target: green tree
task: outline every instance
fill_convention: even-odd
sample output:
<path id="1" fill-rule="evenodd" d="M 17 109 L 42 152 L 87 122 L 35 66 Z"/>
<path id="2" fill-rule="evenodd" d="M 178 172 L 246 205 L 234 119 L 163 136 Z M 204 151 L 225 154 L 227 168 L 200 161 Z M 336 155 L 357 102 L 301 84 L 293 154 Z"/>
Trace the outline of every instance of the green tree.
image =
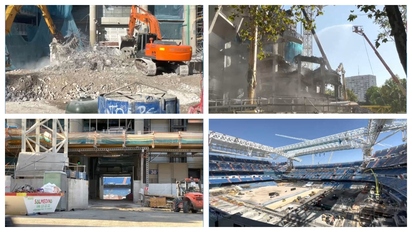
<path id="1" fill-rule="evenodd" d="M 376 86 L 371 86 L 367 91 L 365 95 L 366 103 L 368 105 L 379 105 L 383 106 L 386 105 L 383 99 L 380 90 L 381 92 L 381 88 Z"/>
<path id="2" fill-rule="evenodd" d="M 381 30 L 375 42 L 376 49 L 381 43 L 385 43 L 389 41 L 394 41 L 395 43 L 399 58 L 406 74 L 407 72 L 407 58 L 406 43 L 407 37 L 406 33 L 407 17 L 407 12 L 406 5 L 385 5 L 382 10 L 378 6 L 374 5 L 357 5 L 357 8 L 361 11 L 367 13 L 369 18 L 373 19 L 375 24 L 378 24 Z M 358 15 L 350 14 L 347 21 L 354 21 Z"/>
<path id="3" fill-rule="evenodd" d="M 402 93 L 397 84 L 392 79 L 388 79 L 382 87 L 370 87 L 367 91 L 365 97 L 368 105 L 372 105 L 389 106 L 391 107 L 391 113 L 402 113 L 406 112 L 406 97 Z M 406 88 L 406 79 L 400 79 L 401 84 Z"/>
<path id="4" fill-rule="evenodd" d="M 347 97 L 349 101 L 356 102 L 358 101 L 358 99 L 356 95 L 352 90 L 348 89 L 346 90 L 347 94 Z"/>
<path id="5" fill-rule="evenodd" d="M 240 38 L 244 41 L 249 41 L 249 50 L 250 52 L 248 70 L 248 97 L 251 99 L 255 98 L 255 90 L 257 83 L 256 73 L 253 72 L 253 64 L 257 58 L 262 59 L 267 55 L 263 48 L 264 44 L 270 42 L 276 42 L 283 33 L 289 29 L 294 27 L 301 22 L 305 29 L 308 30 L 315 28 L 314 20 L 316 16 L 322 15 L 322 7 L 314 6 L 308 6 L 294 5 L 287 9 L 282 5 L 231 5 L 232 11 L 231 15 L 228 16 L 230 20 L 234 21 L 234 19 L 243 17 L 244 19 L 242 28 L 239 32 Z M 314 13 L 314 18 L 308 21 L 303 16 L 302 10 L 308 7 Z M 255 42 L 258 50 L 256 58 L 254 52 Z"/>
<path id="6" fill-rule="evenodd" d="M 406 96 L 404 96 L 399 88 L 399 86 L 395 83 L 393 79 L 391 78 L 390 80 L 389 78 L 381 88 L 381 94 L 386 104 L 391 106 L 392 112 L 393 113 L 401 113 L 406 112 Z M 400 80 L 402 87 L 403 85 L 406 89 L 406 79 L 402 79 Z"/>

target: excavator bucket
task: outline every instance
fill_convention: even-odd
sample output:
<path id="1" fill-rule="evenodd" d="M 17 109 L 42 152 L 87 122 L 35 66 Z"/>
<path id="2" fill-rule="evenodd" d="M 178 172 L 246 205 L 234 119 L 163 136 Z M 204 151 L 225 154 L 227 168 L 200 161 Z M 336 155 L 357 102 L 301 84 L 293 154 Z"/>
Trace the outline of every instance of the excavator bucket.
<path id="1" fill-rule="evenodd" d="M 135 38 L 132 38 L 128 36 L 121 36 L 121 40 L 119 45 L 120 49 L 127 47 L 134 47 L 135 43 Z"/>
<path id="2" fill-rule="evenodd" d="M 127 36 L 121 36 L 120 39 L 119 48 L 124 54 L 128 58 L 133 56 L 134 51 L 134 47 L 136 43 L 136 42 L 135 38 Z"/>

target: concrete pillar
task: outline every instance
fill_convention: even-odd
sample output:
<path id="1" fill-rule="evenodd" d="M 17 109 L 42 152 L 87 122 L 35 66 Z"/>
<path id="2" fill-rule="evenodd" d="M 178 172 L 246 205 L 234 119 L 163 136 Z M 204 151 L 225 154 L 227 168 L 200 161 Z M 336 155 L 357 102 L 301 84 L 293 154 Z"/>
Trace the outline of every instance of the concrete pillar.
<path id="1" fill-rule="evenodd" d="M 69 119 L 69 133 L 72 132 L 82 132 L 83 130 L 83 120 L 81 119 Z"/>
<path id="2" fill-rule="evenodd" d="M 185 4 L 184 9 L 183 17 L 184 19 L 182 31 L 182 44 L 187 45 L 191 44 L 190 43 L 190 38 L 189 33 L 190 29 L 192 26 L 190 23 L 190 18 L 188 17 L 190 13 L 190 11 L 189 6 L 186 6 Z"/>
<path id="3" fill-rule="evenodd" d="M 89 8 L 89 29 L 90 27 L 89 36 L 89 42 L 91 47 L 93 47 L 96 43 L 96 22 L 95 24 L 96 16 L 96 5 L 90 5 Z"/>
<path id="4" fill-rule="evenodd" d="M 190 5 L 189 8 L 189 18 L 188 22 L 190 26 L 188 29 L 189 29 L 189 33 L 190 39 L 189 45 L 192 46 L 192 54 L 194 54 L 196 53 L 197 45 L 197 37 L 196 33 L 197 29 L 196 24 L 197 26 L 196 18 L 197 20 L 196 9 L 196 5 Z"/>
<path id="5" fill-rule="evenodd" d="M 142 135 L 144 132 L 144 119 L 135 119 L 134 124 L 134 131 L 135 129 L 134 133 L 137 134 L 141 133 Z"/>

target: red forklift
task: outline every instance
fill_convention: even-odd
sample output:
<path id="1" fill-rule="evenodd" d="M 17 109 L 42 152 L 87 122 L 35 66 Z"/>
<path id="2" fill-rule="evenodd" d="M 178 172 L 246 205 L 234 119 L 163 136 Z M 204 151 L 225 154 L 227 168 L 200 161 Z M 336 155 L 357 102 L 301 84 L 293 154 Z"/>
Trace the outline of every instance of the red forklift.
<path id="1" fill-rule="evenodd" d="M 172 207 L 172 211 L 178 212 L 182 209 L 185 214 L 190 212 L 195 213 L 203 209 L 203 196 L 201 182 L 198 178 L 186 178 L 182 181 L 177 181 L 176 184 L 177 197 L 173 201 Z"/>

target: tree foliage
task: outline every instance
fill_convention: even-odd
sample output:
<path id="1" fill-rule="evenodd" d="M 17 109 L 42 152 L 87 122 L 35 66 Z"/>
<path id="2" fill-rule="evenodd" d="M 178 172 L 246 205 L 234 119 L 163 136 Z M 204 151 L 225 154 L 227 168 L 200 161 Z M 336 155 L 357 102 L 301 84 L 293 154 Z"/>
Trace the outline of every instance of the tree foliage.
<path id="1" fill-rule="evenodd" d="M 406 74 L 407 69 L 406 58 L 406 39 L 407 17 L 407 9 L 406 5 L 387 5 L 383 7 L 383 9 L 375 5 L 357 5 L 357 8 L 361 11 L 366 13 L 368 18 L 373 19 L 375 24 L 379 25 L 381 31 L 379 33 L 375 41 L 375 45 L 377 49 L 382 43 L 390 41 L 394 41 L 396 46 L 399 57 Z M 356 14 L 350 14 L 347 21 L 353 21 L 357 18 Z M 353 13 L 354 11 L 350 11 Z"/>
<path id="2" fill-rule="evenodd" d="M 308 30 L 315 28 L 315 17 L 323 14 L 322 7 L 316 6 L 306 6 L 296 5 L 290 6 L 290 9 L 285 9 L 285 6 L 281 5 L 231 5 L 232 10 L 232 14 L 228 16 L 229 20 L 235 21 L 233 20 L 236 18 L 242 17 L 246 19 L 242 28 L 239 33 L 240 38 L 244 41 L 251 41 L 250 45 L 252 45 L 255 40 L 255 28 L 258 27 L 258 58 L 263 59 L 266 55 L 263 48 L 264 44 L 268 42 L 276 42 L 285 31 L 291 28 L 295 28 L 296 25 L 301 22 L 305 29 Z M 307 11 L 314 11 L 313 18 L 308 22 L 303 16 L 302 9 L 309 8 Z"/>
<path id="3" fill-rule="evenodd" d="M 402 113 L 406 112 L 406 97 L 402 93 L 398 85 L 394 82 L 392 78 L 389 78 L 382 87 L 370 87 L 367 91 L 365 95 L 366 103 L 367 105 L 371 105 L 390 106 L 391 108 L 391 113 Z M 401 84 L 406 88 L 406 79 L 400 79 Z"/>
<path id="4" fill-rule="evenodd" d="M 358 100 L 358 99 L 355 93 L 350 89 L 346 89 L 347 97 L 349 99 L 346 99 L 353 102 L 357 102 Z"/>

